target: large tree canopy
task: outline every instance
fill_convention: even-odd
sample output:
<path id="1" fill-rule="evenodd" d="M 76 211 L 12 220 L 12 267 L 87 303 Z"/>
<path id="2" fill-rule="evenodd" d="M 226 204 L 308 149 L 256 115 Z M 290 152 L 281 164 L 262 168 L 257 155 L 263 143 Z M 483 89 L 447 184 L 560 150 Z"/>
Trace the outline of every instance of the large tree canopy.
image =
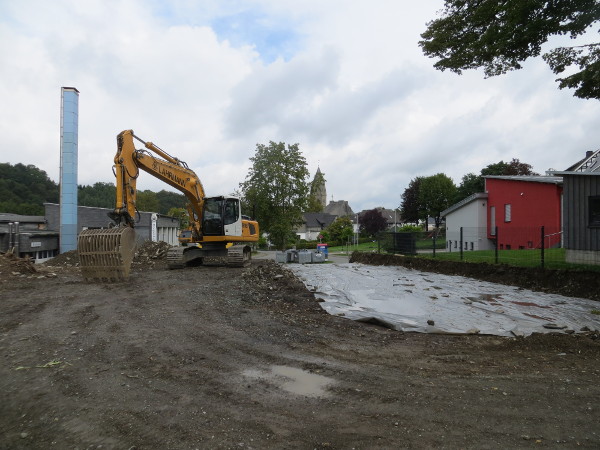
<path id="1" fill-rule="evenodd" d="M 423 178 L 424 177 L 416 177 L 410 181 L 408 186 L 403 193 L 401 197 L 402 199 L 400 208 L 403 221 L 418 224 L 420 219 L 424 218 L 419 203 L 419 192 L 420 184 Z"/>
<path id="2" fill-rule="evenodd" d="M 441 172 L 435 175 L 423 178 L 420 183 L 419 190 L 419 199 L 420 209 L 424 212 L 426 217 L 430 217 L 434 218 L 436 227 L 439 227 L 442 219 L 441 212 L 446 209 L 452 204 L 455 197 L 456 187 L 452 179 Z"/>
<path id="3" fill-rule="evenodd" d="M 272 241 L 279 249 L 284 249 L 290 240 L 294 238 L 293 228 L 302 222 L 302 212 L 306 210 L 308 199 L 309 186 L 306 180 L 309 175 L 304 156 L 300 152 L 298 144 L 288 145 L 282 142 L 278 143 L 271 141 L 269 145 L 257 144 L 255 156 L 250 159 L 253 164 L 244 182 L 240 184 L 245 203 L 249 205 L 260 225 L 262 231 L 268 232 Z"/>
<path id="4" fill-rule="evenodd" d="M 528 58 L 540 56 L 542 46 L 551 36 L 566 35 L 573 39 L 583 34 L 600 20 L 600 4 L 597 0 L 447 0 L 440 17 L 427 24 L 427 29 L 421 36 L 423 40 L 419 42 L 425 55 L 439 59 L 433 66 L 442 71 L 448 69 L 459 74 L 466 69 L 483 68 L 487 78 L 521 68 L 521 63 Z M 560 90 L 565 87 L 575 89 L 574 95 L 578 97 L 600 99 L 600 42 L 576 46 L 558 47 L 542 55 L 555 74 L 576 72 L 558 80 Z"/>
<path id="5" fill-rule="evenodd" d="M 387 222 L 379 209 L 375 208 L 367 211 L 362 214 L 359 219 L 360 225 L 360 230 L 366 234 L 370 236 L 374 236 L 378 233 L 385 230 L 387 227 Z"/>

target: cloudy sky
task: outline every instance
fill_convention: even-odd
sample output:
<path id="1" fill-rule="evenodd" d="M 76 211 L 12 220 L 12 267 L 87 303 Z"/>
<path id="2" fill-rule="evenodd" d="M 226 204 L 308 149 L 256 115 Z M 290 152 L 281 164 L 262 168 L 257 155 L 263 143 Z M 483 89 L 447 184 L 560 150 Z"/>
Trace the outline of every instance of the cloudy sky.
<path id="1" fill-rule="evenodd" d="M 444 1 L 413 2 L 390 0 L 230 0 L 85 0 L 0 0 L 0 143 L 2 162 L 34 164 L 58 182 L 60 158 L 60 103 L 61 85 L 79 89 L 79 185 L 113 180 L 111 167 L 119 131 L 129 129 L 188 163 L 200 177 L 208 195 L 229 194 L 245 179 L 257 143 L 279 142 L 298 143 L 313 175 L 319 165 L 326 178 L 328 200 L 348 200 L 353 210 L 399 206 L 402 193 L 412 178 L 444 172 L 458 184 L 465 173 L 479 171 L 490 163 L 518 158 L 543 174 L 548 168 L 564 169 L 600 145 L 600 101 L 575 99 L 570 91 L 556 89 L 555 76 L 541 59 L 527 61 L 523 70 L 487 80 L 479 70 L 460 75 L 436 71 L 417 45 L 421 35 Z M 143 173 L 137 187 L 157 191 L 168 186 Z"/>

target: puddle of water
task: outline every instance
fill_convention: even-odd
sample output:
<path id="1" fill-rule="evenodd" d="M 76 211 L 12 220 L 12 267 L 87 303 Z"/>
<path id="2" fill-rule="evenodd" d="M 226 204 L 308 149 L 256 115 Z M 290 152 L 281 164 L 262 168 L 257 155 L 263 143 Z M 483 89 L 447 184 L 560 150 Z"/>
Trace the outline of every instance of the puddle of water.
<path id="1" fill-rule="evenodd" d="M 288 392 L 293 394 L 316 398 L 325 397 L 329 395 L 326 388 L 335 383 L 334 379 L 300 369 L 288 366 L 281 366 L 275 365 L 270 367 L 270 370 L 264 371 L 250 369 L 243 372 L 244 375 L 250 378 L 257 378 L 265 380 Z"/>

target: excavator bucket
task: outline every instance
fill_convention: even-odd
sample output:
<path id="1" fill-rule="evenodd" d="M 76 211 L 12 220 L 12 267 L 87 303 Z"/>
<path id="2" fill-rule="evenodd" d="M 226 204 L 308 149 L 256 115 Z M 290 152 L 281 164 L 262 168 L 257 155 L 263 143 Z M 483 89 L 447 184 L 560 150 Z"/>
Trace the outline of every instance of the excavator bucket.
<path id="1" fill-rule="evenodd" d="M 105 229 L 90 229 L 82 231 L 78 238 L 78 253 L 82 274 L 86 281 L 119 281 L 128 280 L 135 249 L 135 232 L 130 226 Z"/>

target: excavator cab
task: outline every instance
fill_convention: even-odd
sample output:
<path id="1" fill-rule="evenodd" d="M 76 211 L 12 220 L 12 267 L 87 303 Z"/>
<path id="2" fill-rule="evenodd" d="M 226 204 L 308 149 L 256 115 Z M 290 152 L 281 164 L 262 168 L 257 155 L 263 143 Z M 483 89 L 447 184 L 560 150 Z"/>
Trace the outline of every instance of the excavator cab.
<path id="1" fill-rule="evenodd" d="M 239 198 L 219 196 L 215 197 L 205 198 L 204 205 L 204 212 L 202 225 L 203 235 L 208 236 L 241 236 L 242 232 L 242 219 L 240 206 L 240 202 Z"/>

